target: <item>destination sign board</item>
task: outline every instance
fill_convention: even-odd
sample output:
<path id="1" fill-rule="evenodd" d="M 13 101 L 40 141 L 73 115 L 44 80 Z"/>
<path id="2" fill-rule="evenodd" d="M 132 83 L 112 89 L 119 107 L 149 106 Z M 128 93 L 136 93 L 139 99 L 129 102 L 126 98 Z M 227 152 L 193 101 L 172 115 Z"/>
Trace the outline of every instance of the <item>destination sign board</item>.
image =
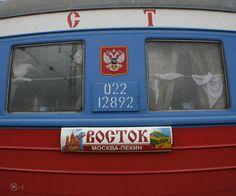
<path id="1" fill-rule="evenodd" d="M 96 128 L 92 127 L 75 127 L 71 128 L 61 128 L 61 151 L 64 152 L 148 152 L 163 151 L 167 151 L 171 150 L 173 141 L 172 136 L 172 127 L 105 127 Z"/>

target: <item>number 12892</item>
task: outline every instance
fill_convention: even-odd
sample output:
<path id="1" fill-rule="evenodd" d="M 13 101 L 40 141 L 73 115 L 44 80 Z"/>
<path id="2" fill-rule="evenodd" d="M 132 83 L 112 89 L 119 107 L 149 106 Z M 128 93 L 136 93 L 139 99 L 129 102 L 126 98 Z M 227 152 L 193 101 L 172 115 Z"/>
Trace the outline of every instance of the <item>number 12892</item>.
<path id="1" fill-rule="evenodd" d="M 137 83 L 125 83 L 121 82 L 119 83 L 99 83 L 93 84 L 93 99 L 92 110 L 95 111 L 137 111 L 138 109 L 138 87 Z"/>

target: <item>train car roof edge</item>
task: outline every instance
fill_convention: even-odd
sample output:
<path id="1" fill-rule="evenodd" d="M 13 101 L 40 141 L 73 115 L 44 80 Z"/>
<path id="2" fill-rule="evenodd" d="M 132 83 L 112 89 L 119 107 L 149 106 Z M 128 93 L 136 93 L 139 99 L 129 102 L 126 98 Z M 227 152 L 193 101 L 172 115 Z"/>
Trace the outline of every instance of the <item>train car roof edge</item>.
<path id="1" fill-rule="evenodd" d="M 225 1 L 219 0 L 166 0 L 49 0 L 51 1 L 45 0 L 0 0 L 0 19 L 5 18 L 21 16 L 36 14 L 39 14 L 66 11 L 79 10 L 104 9 L 127 8 L 163 8 L 186 9 L 198 9 L 219 11 L 236 12 L 236 0 L 229 0 Z"/>

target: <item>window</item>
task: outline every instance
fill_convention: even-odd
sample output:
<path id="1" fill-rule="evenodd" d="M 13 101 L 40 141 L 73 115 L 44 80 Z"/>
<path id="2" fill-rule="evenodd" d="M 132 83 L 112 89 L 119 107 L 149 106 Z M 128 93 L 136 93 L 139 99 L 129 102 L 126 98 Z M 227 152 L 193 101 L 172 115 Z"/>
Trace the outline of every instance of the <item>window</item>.
<path id="1" fill-rule="evenodd" d="M 148 68 L 149 80 L 149 106 L 150 110 L 158 111 L 159 110 L 188 110 L 211 109 L 224 109 L 228 107 L 227 98 L 225 77 L 222 54 L 221 44 L 217 42 L 198 42 L 176 41 L 148 41 L 147 44 Z"/>
<path id="2" fill-rule="evenodd" d="M 12 54 L 11 77 L 10 81 L 9 104 L 8 110 L 11 112 L 47 112 L 70 111 L 80 111 L 82 107 L 82 92 L 83 58 L 83 45 L 80 41 L 79 43 L 66 43 L 46 45 L 42 45 L 19 47 L 14 48 Z"/>

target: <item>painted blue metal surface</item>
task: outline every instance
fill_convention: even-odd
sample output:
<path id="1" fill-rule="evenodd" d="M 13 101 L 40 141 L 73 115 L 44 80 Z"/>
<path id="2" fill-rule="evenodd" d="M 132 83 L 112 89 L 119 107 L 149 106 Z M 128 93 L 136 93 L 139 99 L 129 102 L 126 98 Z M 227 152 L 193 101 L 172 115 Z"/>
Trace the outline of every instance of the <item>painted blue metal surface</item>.
<path id="1" fill-rule="evenodd" d="M 228 123 L 233 125 L 236 121 L 236 59 L 236 33 L 223 31 L 190 30 L 164 29 L 150 29 L 114 30 L 109 30 L 62 32 L 22 36 L 0 38 L 0 126 L 8 127 L 17 126 L 31 127 L 48 126 L 56 127 L 65 126 L 124 126 L 179 125 L 200 125 L 223 124 Z M 225 110 L 212 110 L 167 112 L 149 112 L 148 105 L 147 77 L 146 54 L 146 41 L 151 39 L 181 40 L 222 41 L 225 58 L 227 81 L 230 108 Z M 15 46 L 36 44 L 74 41 L 83 40 L 85 44 L 84 84 L 83 107 L 83 112 L 51 113 L 7 113 L 7 97 L 10 63 L 11 48 Z M 91 87 L 95 83 L 108 83 L 106 82 L 115 83 L 137 83 L 139 90 L 139 107 L 137 111 L 107 112 L 94 112 L 92 106 L 93 99 Z M 104 76 L 100 74 L 100 55 L 99 51 L 101 46 L 114 46 L 117 45 L 127 45 L 129 48 L 129 74 L 115 77 L 111 76 Z"/>

